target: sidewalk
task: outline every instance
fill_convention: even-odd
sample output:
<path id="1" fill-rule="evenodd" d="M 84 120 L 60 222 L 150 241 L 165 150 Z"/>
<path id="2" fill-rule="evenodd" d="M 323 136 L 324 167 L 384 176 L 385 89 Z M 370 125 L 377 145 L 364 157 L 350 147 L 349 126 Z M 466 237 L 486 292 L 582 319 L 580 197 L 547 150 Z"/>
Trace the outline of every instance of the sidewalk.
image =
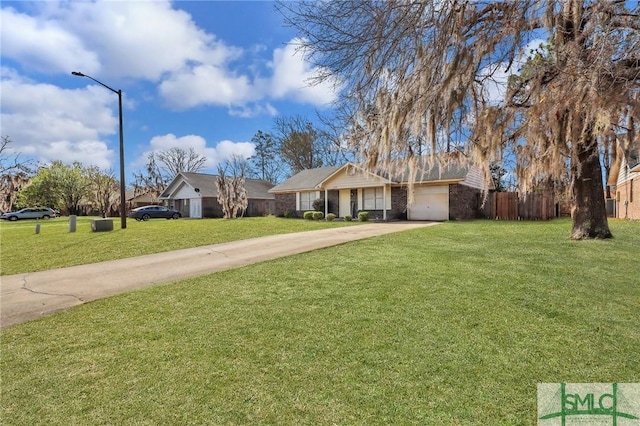
<path id="1" fill-rule="evenodd" d="M 215 272 L 371 237 L 438 224 L 423 222 L 393 222 L 389 223 L 374 223 L 355 226 L 270 236 L 117 260 L 44 271 L 4 276 L 0 277 L 0 327 L 5 327 L 27 321 L 84 303 L 152 285 Z"/>

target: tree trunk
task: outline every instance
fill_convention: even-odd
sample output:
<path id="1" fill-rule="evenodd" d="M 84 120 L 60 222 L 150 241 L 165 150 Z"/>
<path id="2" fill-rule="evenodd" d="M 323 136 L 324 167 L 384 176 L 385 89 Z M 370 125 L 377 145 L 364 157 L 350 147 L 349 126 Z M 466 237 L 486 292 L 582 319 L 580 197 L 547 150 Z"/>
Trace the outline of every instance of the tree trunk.
<path id="1" fill-rule="evenodd" d="M 578 148 L 577 163 L 572 164 L 573 186 L 573 193 L 575 206 L 573 214 L 573 226 L 571 238 L 575 240 L 591 238 L 612 238 L 607 219 L 602 176 L 602 171 L 597 144 L 592 139 L 582 142 Z"/>

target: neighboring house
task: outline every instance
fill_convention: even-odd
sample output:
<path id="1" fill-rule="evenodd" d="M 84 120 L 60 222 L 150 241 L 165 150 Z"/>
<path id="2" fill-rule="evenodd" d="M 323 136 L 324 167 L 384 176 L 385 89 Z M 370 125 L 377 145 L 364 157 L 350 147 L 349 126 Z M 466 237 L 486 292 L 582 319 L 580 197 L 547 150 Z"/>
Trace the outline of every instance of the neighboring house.
<path id="1" fill-rule="evenodd" d="M 356 218 L 359 211 L 367 211 L 372 219 L 387 220 L 398 219 L 443 221 L 448 220 L 470 219 L 479 216 L 482 202 L 482 191 L 488 189 L 479 169 L 453 165 L 441 168 L 436 166 L 428 170 L 421 170 L 417 174 L 414 190 L 414 203 L 407 205 L 407 198 L 408 175 L 390 178 L 382 174 L 371 173 L 352 163 L 348 163 L 342 166 L 328 167 L 304 170 L 270 190 L 275 196 L 277 214 L 295 213 L 300 217 L 306 210 L 313 210 L 313 202 L 317 199 L 324 200 L 324 214 L 333 213 L 340 217 L 348 215 Z"/>
<path id="2" fill-rule="evenodd" d="M 149 193 L 143 193 L 136 196 L 134 188 L 126 191 L 125 196 L 126 194 L 127 207 L 131 209 L 143 206 L 160 204 L 160 200 Z"/>
<path id="3" fill-rule="evenodd" d="M 184 217 L 198 218 L 209 217 L 222 217 L 223 215 L 221 207 L 217 200 L 216 175 L 186 172 L 180 172 L 169 184 L 160 196 L 161 200 L 165 201 L 168 205 L 181 212 Z M 266 181 L 246 178 L 245 183 L 248 199 L 248 206 L 243 215 L 248 216 L 260 216 L 275 212 L 275 196 L 268 191 L 274 186 Z"/>
<path id="4" fill-rule="evenodd" d="M 640 148 L 632 151 L 628 156 L 623 157 L 616 186 L 616 210 L 618 218 L 640 220 Z"/>

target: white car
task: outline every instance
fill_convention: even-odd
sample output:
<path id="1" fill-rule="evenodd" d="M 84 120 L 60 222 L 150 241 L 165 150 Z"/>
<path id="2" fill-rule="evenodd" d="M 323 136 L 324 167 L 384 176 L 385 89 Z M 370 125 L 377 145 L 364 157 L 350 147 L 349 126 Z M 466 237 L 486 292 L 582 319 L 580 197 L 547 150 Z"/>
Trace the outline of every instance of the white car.
<path id="1" fill-rule="evenodd" d="M 26 208 L 13 212 L 7 212 L 1 215 L 0 219 L 14 221 L 21 219 L 42 219 L 47 220 L 58 215 L 51 209 L 44 207 L 37 207 L 35 208 Z"/>

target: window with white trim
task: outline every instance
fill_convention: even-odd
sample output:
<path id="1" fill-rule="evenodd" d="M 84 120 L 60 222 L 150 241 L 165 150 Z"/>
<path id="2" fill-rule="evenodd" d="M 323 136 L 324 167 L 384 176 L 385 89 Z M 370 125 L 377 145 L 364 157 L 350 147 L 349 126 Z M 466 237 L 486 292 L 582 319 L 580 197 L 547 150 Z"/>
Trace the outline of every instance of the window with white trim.
<path id="1" fill-rule="evenodd" d="M 628 159 L 628 163 L 629 169 L 633 169 L 635 167 L 640 164 L 640 149 L 638 150 L 634 150 L 632 149 L 629 154 Z"/>
<path id="2" fill-rule="evenodd" d="M 300 195 L 300 210 L 305 211 L 309 210 L 313 210 L 313 203 L 317 197 L 316 196 L 316 191 L 308 191 L 306 192 L 301 192 Z"/>
<path id="3" fill-rule="evenodd" d="M 384 195 L 383 188 L 365 188 L 363 193 L 364 203 L 364 210 L 380 210 L 384 209 Z"/>

